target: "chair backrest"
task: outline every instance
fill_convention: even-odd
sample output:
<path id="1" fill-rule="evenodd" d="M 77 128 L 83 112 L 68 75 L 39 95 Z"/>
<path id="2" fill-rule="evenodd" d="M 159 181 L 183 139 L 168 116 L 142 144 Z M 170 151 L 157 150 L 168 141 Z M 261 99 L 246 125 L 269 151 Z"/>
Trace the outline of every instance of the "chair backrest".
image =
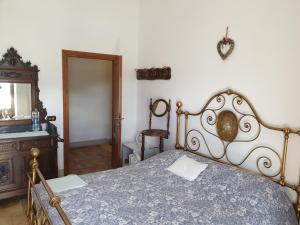
<path id="1" fill-rule="evenodd" d="M 170 112 L 171 108 L 171 100 L 167 101 L 163 99 L 158 99 L 153 102 L 152 98 L 151 97 L 149 106 L 150 112 L 149 125 L 149 129 L 152 129 L 152 118 L 153 116 L 158 117 L 162 117 L 167 115 L 167 121 L 166 130 L 169 131 Z"/>

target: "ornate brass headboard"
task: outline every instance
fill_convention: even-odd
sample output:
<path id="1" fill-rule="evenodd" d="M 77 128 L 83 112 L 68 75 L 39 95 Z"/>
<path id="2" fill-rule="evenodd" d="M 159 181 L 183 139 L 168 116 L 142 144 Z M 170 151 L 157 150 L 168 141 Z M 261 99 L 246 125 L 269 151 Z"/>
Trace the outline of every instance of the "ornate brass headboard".
<path id="1" fill-rule="evenodd" d="M 210 98 L 203 108 L 197 114 L 182 110 L 182 102 L 177 102 L 177 119 L 176 148 L 192 152 L 219 162 L 245 168 L 246 161 L 254 160 L 256 165 L 254 169 L 257 173 L 293 190 L 297 192 L 297 203 L 294 205 L 299 219 L 300 214 L 300 185 L 293 185 L 288 183 L 285 178 L 286 161 L 289 137 L 291 134 L 300 135 L 300 130 L 296 131 L 289 128 L 281 128 L 272 126 L 267 124 L 259 117 L 254 108 L 247 98 L 241 94 L 231 90 L 227 90 L 216 94 Z M 266 130 L 273 131 L 282 135 L 282 149 L 275 150 L 271 143 L 261 144 L 262 130 Z M 238 161 L 232 157 L 232 149 L 236 148 L 238 143 L 246 144 L 250 143 L 254 145 L 249 148 L 242 148 L 239 152 L 241 156 Z M 188 123 L 192 118 L 198 121 L 196 128 L 192 127 Z M 277 162 L 278 168 L 274 171 L 275 161 Z M 221 147 L 216 150 L 217 143 Z M 181 135 L 184 137 L 181 141 Z M 183 122 L 183 127 L 180 126 Z M 181 134 L 182 130 L 185 133 Z"/>

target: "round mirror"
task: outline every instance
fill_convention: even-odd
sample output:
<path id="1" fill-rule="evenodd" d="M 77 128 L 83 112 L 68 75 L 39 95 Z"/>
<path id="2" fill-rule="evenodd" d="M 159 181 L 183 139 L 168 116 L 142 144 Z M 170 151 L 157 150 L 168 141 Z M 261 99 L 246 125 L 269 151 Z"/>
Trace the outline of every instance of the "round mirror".
<path id="1" fill-rule="evenodd" d="M 154 102 L 153 102 L 151 110 L 154 115 L 159 117 L 163 116 L 167 113 L 168 109 L 168 104 L 165 100 L 161 99 L 159 99 Z"/>

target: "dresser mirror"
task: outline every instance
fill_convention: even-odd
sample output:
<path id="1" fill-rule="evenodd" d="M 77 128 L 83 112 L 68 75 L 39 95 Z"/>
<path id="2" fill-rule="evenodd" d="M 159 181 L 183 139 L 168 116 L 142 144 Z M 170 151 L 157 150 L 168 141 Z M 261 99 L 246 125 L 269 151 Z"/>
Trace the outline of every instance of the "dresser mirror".
<path id="1" fill-rule="evenodd" d="M 10 48 L 3 56 L 0 62 L 0 100 L 1 98 L 0 107 L 0 126 L 22 125 L 31 124 L 31 113 L 36 107 L 40 113 L 40 121 L 44 122 L 47 114 L 46 109 L 43 108 L 43 104 L 39 99 L 38 76 L 39 71 L 37 66 L 33 66 L 29 61 L 25 62 L 22 59 L 22 58 L 14 48 Z"/>
<path id="2" fill-rule="evenodd" d="M 5 83 L 0 83 L 0 100 L 1 98 L 0 107 L 0 119 L 1 121 L 6 120 L 19 120 L 30 119 L 31 117 L 31 108 L 32 110 L 31 101 L 31 84 L 25 83 L 13 83 L 3 82 Z"/>
<path id="3" fill-rule="evenodd" d="M 38 123 L 32 125 L 31 115 L 33 110 L 37 109 L 39 113 L 34 113 L 39 116 L 39 121 L 45 125 L 47 113 L 42 103 L 39 99 L 38 76 L 38 67 L 33 65 L 29 62 L 24 62 L 22 58 L 14 48 L 9 48 L 0 61 L 0 200 L 6 198 L 15 197 L 27 193 L 27 175 L 31 170 L 30 163 L 31 157 L 30 150 L 33 148 L 39 148 L 41 152 L 39 159 L 41 165 L 40 169 L 47 179 L 57 178 L 57 144 L 58 138 L 56 126 L 48 121 L 46 124 L 46 128 Z"/>

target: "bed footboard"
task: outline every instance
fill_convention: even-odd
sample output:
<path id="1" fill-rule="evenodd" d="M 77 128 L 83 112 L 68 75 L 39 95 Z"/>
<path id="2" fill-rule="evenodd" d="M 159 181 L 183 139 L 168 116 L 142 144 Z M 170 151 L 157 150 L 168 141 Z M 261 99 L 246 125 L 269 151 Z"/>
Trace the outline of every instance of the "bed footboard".
<path id="1" fill-rule="evenodd" d="M 46 206 L 44 204 L 38 191 L 35 186 L 35 185 L 39 180 L 46 192 L 49 198 L 49 204 L 51 207 L 56 209 L 61 218 L 65 225 L 71 225 L 71 223 L 63 210 L 60 205 L 60 198 L 55 195 L 47 183 L 39 168 L 38 160 L 37 159 L 39 155 L 39 149 L 35 148 L 31 148 L 31 154 L 33 158 L 30 162 L 31 169 L 31 173 L 28 174 L 28 197 L 27 210 L 26 214 L 31 225 L 51 225 L 53 224 Z"/>

